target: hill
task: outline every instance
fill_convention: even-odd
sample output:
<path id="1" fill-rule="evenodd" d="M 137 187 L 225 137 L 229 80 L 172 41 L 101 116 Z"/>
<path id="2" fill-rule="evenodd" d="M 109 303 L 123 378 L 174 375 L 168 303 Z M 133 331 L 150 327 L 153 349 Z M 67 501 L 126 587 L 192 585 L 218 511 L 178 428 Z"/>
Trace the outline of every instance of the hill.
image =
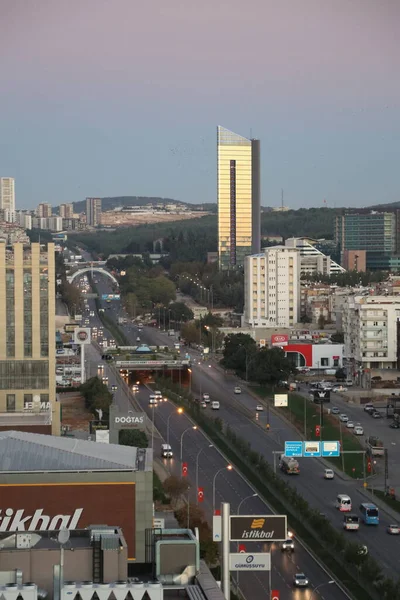
<path id="1" fill-rule="evenodd" d="M 155 197 L 127 196 L 119 196 L 115 197 L 102 197 L 102 211 L 108 211 L 120 206 L 146 206 L 152 204 L 175 204 L 187 207 L 193 210 L 202 208 L 206 211 L 216 213 L 217 209 L 217 205 L 212 203 L 196 204 L 192 204 L 169 198 Z M 86 199 L 78 202 L 73 202 L 74 212 L 78 213 L 86 211 Z"/>

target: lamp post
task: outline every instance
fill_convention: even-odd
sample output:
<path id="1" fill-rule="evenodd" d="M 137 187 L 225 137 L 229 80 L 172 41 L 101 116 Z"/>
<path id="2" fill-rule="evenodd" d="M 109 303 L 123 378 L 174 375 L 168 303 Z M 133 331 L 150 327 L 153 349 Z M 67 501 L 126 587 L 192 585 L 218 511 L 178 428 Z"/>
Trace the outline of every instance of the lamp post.
<path id="1" fill-rule="evenodd" d="M 215 505 L 216 485 L 216 479 L 218 475 L 219 474 L 224 471 L 227 470 L 231 471 L 233 469 L 232 465 L 228 465 L 224 467 L 223 467 L 216 472 L 213 479 L 213 484 L 212 488 L 213 494 L 213 515 L 215 512 Z"/>
<path id="2" fill-rule="evenodd" d="M 317 586 L 312 590 L 310 590 L 310 592 L 308 596 L 308 600 L 311 600 L 317 590 L 323 586 L 332 584 L 336 584 L 334 580 L 329 580 L 329 581 L 322 583 Z"/>
<path id="3" fill-rule="evenodd" d="M 183 456 L 183 440 L 185 433 L 186 433 L 191 430 L 197 430 L 197 426 L 191 426 L 186 429 L 183 432 L 180 439 L 180 459 L 182 464 Z"/>
<path id="4" fill-rule="evenodd" d="M 151 446 L 152 452 L 154 449 L 154 426 L 155 428 L 154 420 L 154 410 L 156 405 L 154 404 L 151 405 L 152 409 L 152 433 L 151 442 Z"/>
<path id="5" fill-rule="evenodd" d="M 184 413 L 183 408 L 179 408 L 175 411 L 172 411 L 170 415 L 168 416 L 167 421 L 167 443 L 169 446 L 170 435 L 169 437 L 170 428 L 169 430 L 170 424 L 169 426 L 170 418 L 175 414 L 180 414 Z"/>
<path id="6" fill-rule="evenodd" d="M 240 513 L 240 509 L 243 504 L 244 503 L 249 499 L 251 498 L 258 497 L 258 494 L 256 493 L 253 494 L 248 496 L 242 499 L 239 504 L 237 510 L 237 515 L 241 514 Z M 237 571 L 236 582 L 237 589 L 239 586 L 239 571 Z M 239 543 L 237 543 L 237 552 L 239 552 Z"/>
<path id="7" fill-rule="evenodd" d="M 199 479 L 199 459 L 200 455 L 203 451 L 206 448 L 204 447 L 200 449 L 196 456 L 196 494 L 197 504 L 199 503 L 198 499 Z M 212 448 L 214 447 L 211 443 L 208 447 L 208 448 Z"/>
<path id="8" fill-rule="evenodd" d="M 192 369 L 188 368 L 189 378 L 189 394 L 191 394 L 192 390 Z"/>

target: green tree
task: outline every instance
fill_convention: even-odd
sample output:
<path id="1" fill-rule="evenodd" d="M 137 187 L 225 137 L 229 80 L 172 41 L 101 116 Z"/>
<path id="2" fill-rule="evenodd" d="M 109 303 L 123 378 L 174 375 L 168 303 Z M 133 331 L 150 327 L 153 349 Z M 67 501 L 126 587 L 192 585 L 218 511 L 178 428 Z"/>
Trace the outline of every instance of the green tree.
<path id="1" fill-rule="evenodd" d="M 240 370 L 243 373 L 246 369 L 246 361 L 249 365 L 250 358 L 256 354 L 257 348 L 255 340 L 249 334 L 238 333 L 240 334 L 230 334 L 225 337 L 225 341 L 223 353 L 223 358 L 221 362 L 224 367 L 228 369 Z"/>
<path id="2" fill-rule="evenodd" d="M 137 296 L 133 292 L 129 292 L 124 297 L 123 302 L 124 300 L 124 306 L 126 311 L 131 318 L 135 319 L 137 315 L 138 307 L 139 309 L 139 304 Z"/>
<path id="3" fill-rule="evenodd" d="M 172 319 L 176 321 L 190 321 L 194 319 L 194 315 L 191 309 L 183 302 L 173 302 L 167 306 L 167 310 L 170 310 Z"/>
<path id="4" fill-rule="evenodd" d="M 249 366 L 248 376 L 250 380 L 255 381 L 260 384 L 270 383 L 276 385 L 281 380 L 289 376 L 293 369 L 291 362 L 285 357 L 285 353 L 279 348 L 262 348 L 257 352 Z"/>
<path id="5" fill-rule="evenodd" d="M 107 388 L 98 377 L 92 377 L 80 386 L 80 390 L 85 400 L 86 407 L 97 417 L 97 409 L 101 409 L 103 411 L 104 419 L 108 420 L 109 410 L 113 397 Z"/>
<path id="6" fill-rule="evenodd" d="M 163 486 L 165 492 L 171 499 L 171 503 L 176 505 L 185 493 L 188 491 L 189 485 L 188 480 L 172 475 L 164 481 Z"/>
<path id="7" fill-rule="evenodd" d="M 181 336 L 185 341 L 189 345 L 193 343 L 200 343 L 200 332 L 194 321 L 189 321 L 191 322 L 184 323 L 181 329 Z"/>
<path id="8" fill-rule="evenodd" d="M 148 448 L 148 440 L 147 436 L 145 432 L 141 430 L 128 429 L 124 429 L 119 431 L 119 444 L 122 445 L 130 446 L 138 448 Z"/>
<path id="9" fill-rule="evenodd" d="M 304 324 L 313 322 L 312 321 L 312 319 L 306 314 L 302 314 L 300 318 L 300 322 Z"/>
<path id="10" fill-rule="evenodd" d="M 334 343 L 343 344 L 344 342 L 344 333 L 342 332 L 336 332 L 331 335 L 331 341 Z"/>
<path id="11" fill-rule="evenodd" d="M 323 330 L 325 327 L 326 320 L 324 315 L 322 314 L 321 313 L 318 319 L 318 328 Z"/>

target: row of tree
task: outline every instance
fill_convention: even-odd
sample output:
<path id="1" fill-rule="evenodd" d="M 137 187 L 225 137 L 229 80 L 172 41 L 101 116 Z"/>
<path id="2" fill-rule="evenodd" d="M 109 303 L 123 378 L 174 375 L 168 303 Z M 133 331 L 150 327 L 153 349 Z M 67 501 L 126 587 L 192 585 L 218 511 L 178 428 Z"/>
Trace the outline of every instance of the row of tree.
<path id="1" fill-rule="evenodd" d="M 98 410 L 103 411 L 103 418 L 106 422 L 109 417 L 109 410 L 112 403 L 113 396 L 112 395 L 105 384 L 97 377 L 92 377 L 80 386 L 80 390 L 85 400 L 85 405 L 98 419 Z"/>

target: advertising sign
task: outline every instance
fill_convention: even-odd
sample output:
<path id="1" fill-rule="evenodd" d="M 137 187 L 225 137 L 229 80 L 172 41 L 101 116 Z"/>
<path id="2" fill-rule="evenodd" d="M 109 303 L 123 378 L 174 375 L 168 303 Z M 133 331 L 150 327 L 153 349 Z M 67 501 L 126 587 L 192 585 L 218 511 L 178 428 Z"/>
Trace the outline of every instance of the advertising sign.
<path id="1" fill-rule="evenodd" d="M 287 536 L 287 519 L 286 515 L 262 515 L 260 516 L 249 515 L 245 516 L 230 516 L 230 541 L 270 541 L 284 541 Z"/>
<path id="2" fill-rule="evenodd" d="M 271 336 L 271 345 L 274 346 L 287 346 L 289 341 L 289 335 L 287 334 L 281 334 L 279 335 L 275 334 Z"/>
<path id="3" fill-rule="evenodd" d="M 303 456 L 306 457 L 320 457 L 321 455 L 321 443 L 318 441 L 305 441 L 304 444 L 304 451 Z"/>
<path id="4" fill-rule="evenodd" d="M 323 441 L 322 444 L 322 456 L 325 457 L 336 457 L 340 456 L 340 442 L 338 441 Z"/>
<path id="5" fill-rule="evenodd" d="M 222 541 L 222 519 L 221 515 L 213 515 L 213 541 L 218 542 Z"/>
<path id="6" fill-rule="evenodd" d="M 91 328 L 86 328 L 78 327 L 74 329 L 74 343 L 81 345 L 86 345 L 91 343 Z"/>
<path id="7" fill-rule="evenodd" d="M 286 457 L 295 457 L 295 458 L 304 456 L 303 455 L 303 442 L 301 441 L 285 441 L 285 451 L 284 453 Z"/>
<path id="8" fill-rule="evenodd" d="M 277 407 L 287 407 L 288 405 L 288 395 L 286 394 L 274 394 L 274 406 Z"/>
<path id="9" fill-rule="evenodd" d="M 266 347 L 266 345 L 267 343 L 265 339 L 260 339 L 259 343 L 260 347 L 261 348 Z"/>
<path id="10" fill-rule="evenodd" d="M 101 482 L 79 483 L 75 481 L 66 483 L 42 483 L 0 484 L 0 532 L 7 533 L 29 531 L 46 531 L 57 530 L 61 528 L 71 529 L 83 529 L 94 523 L 115 526 L 115 515 L 118 514 L 118 524 L 122 529 L 128 545 L 128 557 L 132 559 L 135 555 L 135 484 L 131 482 Z"/>
<path id="11" fill-rule="evenodd" d="M 113 415 L 113 422 L 114 428 L 119 429 L 139 429 L 144 427 L 146 422 L 146 414 L 142 412 L 129 411 L 128 413 L 120 413 L 116 415 Z"/>
<path id="12" fill-rule="evenodd" d="M 313 392 L 314 402 L 330 402 L 330 390 L 314 390 Z"/>
<path id="13" fill-rule="evenodd" d="M 271 568 L 271 558 L 270 553 L 231 553 L 229 556 L 229 567 L 230 571 L 269 571 Z"/>
<path id="14" fill-rule="evenodd" d="M 109 430 L 100 429 L 96 429 L 95 432 L 95 437 L 96 435 L 95 441 L 99 443 L 109 443 Z"/>

